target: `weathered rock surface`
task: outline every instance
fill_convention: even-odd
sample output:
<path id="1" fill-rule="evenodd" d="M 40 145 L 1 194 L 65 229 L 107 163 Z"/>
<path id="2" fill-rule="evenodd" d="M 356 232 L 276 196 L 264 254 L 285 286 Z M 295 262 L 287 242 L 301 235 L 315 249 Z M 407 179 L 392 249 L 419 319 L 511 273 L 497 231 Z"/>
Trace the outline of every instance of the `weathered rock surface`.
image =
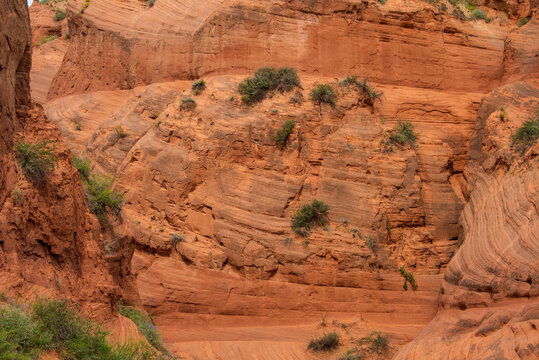
<path id="1" fill-rule="evenodd" d="M 508 28 L 482 22 L 462 22 L 446 11 L 419 1 L 412 2 L 397 0 L 382 5 L 377 1 L 335 1 L 325 0 L 305 2 L 296 0 L 264 1 L 189 1 L 158 0 L 152 8 L 137 0 L 121 1 L 93 0 L 84 13 L 79 14 L 84 1 L 78 0 L 69 3 L 70 31 L 73 42 L 51 87 L 49 98 L 97 90 L 126 89 L 157 82 L 201 77 L 210 74 L 246 74 L 264 65 L 294 66 L 304 73 L 326 76 L 344 76 L 350 73 L 357 73 L 383 84 L 457 91 L 486 92 L 498 86 L 502 75 L 502 55 Z"/>

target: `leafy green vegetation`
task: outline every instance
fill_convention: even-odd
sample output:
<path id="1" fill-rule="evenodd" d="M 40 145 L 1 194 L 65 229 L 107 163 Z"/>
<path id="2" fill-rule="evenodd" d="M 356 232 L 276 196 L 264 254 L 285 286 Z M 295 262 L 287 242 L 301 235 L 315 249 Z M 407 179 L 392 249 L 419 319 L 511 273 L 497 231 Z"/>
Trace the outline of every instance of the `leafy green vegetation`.
<path id="1" fill-rule="evenodd" d="M 105 176 L 94 174 L 87 180 L 83 179 L 83 183 L 89 208 L 90 211 L 95 214 L 100 221 L 104 224 L 107 212 L 111 212 L 118 214 L 121 209 L 123 201 L 123 194 L 115 192 L 112 188 L 112 180 Z"/>
<path id="2" fill-rule="evenodd" d="M 360 360 L 364 359 L 364 356 L 358 349 L 354 348 L 352 349 L 347 349 L 346 352 L 337 360 Z"/>
<path id="3" fill-rule="evenodd" d="M 242 96 L 241 99 L 244 103 L 251 105 L 261 101 L 265 98 L 268 92 L 276 90 L 282 93 L 290 91 L 296 87 L 300 87 L 300 81 L 295 68 L 283 67 L 276 69 L 273 67 L 266 67 L 256 71 L 254 77 L 243 80 L 239 85 L 239 91 Z"/>
<path id="4" fill-rule="evenodd" d="M 189 97 L 181 100 L 180 109 L 182 110 L 186 110 L 191 111 L 195 109 L 196 108 L 196 104 L 195 100 Z"/>
<path id="5" fill-rule="evenodd" d="M 389 139 L 394 143 L 399 145 L 403 145 L 407 143 L 412 146 L 417 139 L 417 135 L 414 131 L 414 125 L 407 121 L 399 121 L 395 129 L 390 131 Z"/>
<path id="6" fill-rule="evenodd" d="M 386 354 L 389 350 L 389 339 L 384 335 L 380 332 L 374 332 L 362 338 L 359 341 L 360 344 L 369 344 L 368 350 L 372 352 L 381 353 Z"/>
<path id="7" fill-rule="evenodd" d="M 150 344 L 155 348 L 162 352 L 166 353 L 166 350 L 163 345 L 162 340 L 155 326 L 152 322 L 150 318 L 140 310 L 134 307 L 125 305 L 123 304 L 119 304 L 118 309 L 119 313 L 124 316 L 132 320 L 137 326 L 139 330 L 145 337 Z"/>
<path id="8" fill-rule="evenodd" d="M 52 145 L 53 141 L 45 140 L 32 143 L 27 142 L 20 137 L 16 142 L 14 147 L 15 157 L 21 166 L 28 179 L 36 183 L 40 183 L 44 181 L 49 174 L 58 166 L 58 160 L 55 151 L 55 147 Z"/>
<path id="9" fill-rule="evenodd" d="M 315 351 L 327 351 L 332 350 L 338 347 L 340 342 L 340 338 L 338 334 L 334 331 L 332 332 L 326 333 L 320 337 L 311 339 L 308 345 L 308 349 Z"/>
<path id="10" fill-rule="evenodd" d="M 303 236 L 307 236 L 310 229 L 314 226 L 322 226 L 328 223 L 328 218 L 329 206 L 323 202 L 318 200 L 314 199 L 311 204 L 305 204 L 293 215 L 291 220 L 292 228 L 295 233 Z"/>
<path id="11" fill-rule="evenodd" d="M 313 102 L 317 104 L 327 103 L 335 106 L 336 95 L 334 90 L 331 85 L 327 84 L 317 84 L 312 90 L 310 95 Z"/>
<path id="12" fill-rule="evenodd" d="M 85 0 L 85 2 L 82 9 L 80 11 L 81 14 L 85 12 L 85 10 L 89 7 L 90 3 L 90 0 Z"/>
<path id="13" fill-rule="evenodd" d="M 529 22 L 530 18 L 528 17 L 523 17 L 525 18 L 521 18 L 518 22 L 518 27 L 521 27 L 525 25 Z"/>
<path id="14" fill-rule="evenodd" d="M 399 270 L 404 279 L 403 289 L 406 291 L 408 290 L 408 285 L 406 284 L 410 283 L 411 286 L 414 291 L 417 290 L 417 285 L 414 278 L 413 274 L 410 272 L 406 271 L 404 266 L 400 266 Z"/>
<path id="15" fill-rule="evenodd" d="M 28 306 L 20 304 L 5 304 L 0 306 L 0 360 L 31 360 L 39 358 L 41 354 L 54 350 L 62 360 L 158 360 L 171 359 L 171 357 L 162 355 L 146 344 L 140 343 L 134 343 L 118 346 L 112 346 L 107 343 L 106 337 L 107 333 L 98 325 L 78 314 L 75 308 L 65 300 L 54 300 L 46 298 L 39 298 Z"/>
<path id="16" fill-rule="evenodd" d="M 486 21 L 488 24 L 491 20 L 490 17 L 489 19 L 485 12 L 479 9 L 475 9 L 471 11 L 471 12 L 475 19 L 482 19 Z"/>
<path id="17" fill-rule="evenodd" d="M 206 82 L 202 79 L 198 80 L 196 80 L 192 85 L 192 91 L 194 95 L 198 95 L 202 93 L 206 88 Z"/>
<path id="18" fill-rule="evenodd" d="M 179 233 L 174 233 L 171 237 L 171 242 L 174 248 L 175 248 L 178 243 L 184 241 L 185 241 L 185 237 L 183 234 Z"/>
<path id="19" fill-rule="evenodd" d="M 279 147 L 284 148 L 289 137 L 289 136 L 292 132 L 295 125 L 295 121 L 291 119 L 286 121 L 280 129 L 276 133 L 274 138 L 276 143 Z"/>
<path id="20" fill-rule="evenodd" d="M 114 133 L 117 138 L 120 139 L 127 137 L 128 135 L 125 129 L 121 126 L 118 126 L 114 128 Z"/>
<path id="21" fill-rule="evenodd" d="M 50 36 L 42 36 L 38 42 L 37 45 L 40 46 L 46 43 L 54 40 L 58 38 L 58 36 L 57 35 L 54 35 Z"/>
<path id="22" fill-rule="evenodd" d="M 511 138 L 512 140 L 511 147 L 519 152 L 524 153 L 533 145 L 539 136 L 539 111 L 528 121 L 524 122 L 522 126 L 513 134 Z"/>
<path id="23" fill-rule="evenodd" d="M 85 159 L 74 154 L 72 154 L 72 161 L 73 165 L 78 171 L 81 176 L 81 178 L 87 181 L 90 179 L 91 171 L 91 164 L 90 160 L 86 159 Z"/>
<path id="24" fill-rule="evenodd" d="M 65 12 L 64 12 L 60 10 L 56 10 L 56 12 L 54 16 L 54 20 L 58 22 L 64 19 L 66 16 Z"/>
<path id="25" fill-rule="evenodd" d="M 367 79 L 359 80 L 359 77 L 355 75 L 350 75 L 338 84 L 344 86 L 353 86 L 359 89 L 365 97 L 364 101 L 367 105 L 372 106 L 376 100 L 380 101 L 383 92 L 376 90 L 373 86 L 369 85 Z"/>

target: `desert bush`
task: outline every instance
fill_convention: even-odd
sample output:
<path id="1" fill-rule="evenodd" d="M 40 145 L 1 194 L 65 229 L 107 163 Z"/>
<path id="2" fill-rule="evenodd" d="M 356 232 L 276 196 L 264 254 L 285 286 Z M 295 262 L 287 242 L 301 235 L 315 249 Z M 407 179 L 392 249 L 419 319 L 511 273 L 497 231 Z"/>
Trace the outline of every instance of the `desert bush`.
<path id="1" fill-rule="evenodd" d="M 332 332 L 326 333 L 320 337 L 311 339 L 308 345 L 308 349 L 315 351 L 327 351 L 332 350 L 338 347 L 340 342 L 340 338 L 338 334 L 334 331 Z"/>
<path id="2" fill-rule="evenodd" d="M 196 108 L 196 104 L 195 100 L 189 97 L 189 98 L 182 99 L 180 107 L 181 110 L 185 110 L 190 111 L 194 110 Z"/>
<path id="3" fill-rule="evenodd" d="M 365 96 L 364 101 L 366 104 L 372 106 L 376 100 L 380 101 L 383 94 L 383 92 L 377 90 L 369 84 L 367 79 L 360 80 L 358 76 L 354 75 L 348 75 L 344 80 L 339 83 L 340 86 L 354 86 L 358 88 L 362 93 Z"/>
<path id="4" fill-rule="evenodd" d="M 399 270 L 404 279 L 403 288 L 406 292 L 408 289 L 408 285 L 406 284 L 410 283 L 411 286 L 414 291 L 417 290 L 417 285 L 414 277 L 412 273 L 407 271 L 406 271 L 404 266 L 400 266 Z"/>
<path id="5" fill-rule="evenodd" d="M 524 154 L 535 142 L 539 136 L 539 111 L 534 116 L 529 119 L 529 121 L 524 122 L 522 126 L 511 136 L 512 141 L 511 146 L 514 149 Z"/>
<path id="6" fill-rule="evenodd" d="M 390 135 L 389 139 L 394 143 L 399 145 L 403 145 L 407 143 L 412 146 L 417 139 L 417 135 L 414 131 L 414 126 L 410 122 L 404 121 L 399 121 L 395 129 L 390 131 Z"/>
<path id="7" fill-rule="evenodd" d="M 291 220 L 292 226 L 293 231 L 297 234 L 305 236 L 308 235 L 308 231 L 314 226 L 322 226 L 328 223 L 327 215 L 328 217 L 329 206 L 323 202 L 315 199 L 311 204 L 305 204 L 293 215 Z"/>
<path id="8" fill-rule="evenodd" d="M 529 22 L 530 18 L 528 17 L 523 17 L 525 18 L 521 18 L 518 22 L 518 27 L 521 27 L 525 25 Z"/>
<path id="9" fill-rule="evenodd" d="M 171 242 L 174 248 L 175 248 L 178 243 L 184 241 L 185 241 L 185 237 L 183 234 L 179 233 L 176 233 L 171 236 Z"/>
<path id="10" fill-rule="evenodd" d="M 254 77 L 243 80 L 239 85 L 239 91 L 242 96 L 241 98 L 244 103 L 251 105 L 264 99 L 269 91 L 277 90 L 281 93 L 290 91 L 296 87 L 300 87 L 300 81 L 297 74 L 297 70 L 293 68 L 283 67 L 276 69 L 273 67 L 266 67 L 256 71 Z"/>
<path id="11" fill-rule="evenodd" d="M 206 82 L 202 79 L 195 81 L 192 85 L 192 91 L 194 95 L 198 95 L 203 92 L 206 88 Z"/>
<path id="12" fill-rule="evenodd" d="M 368 349 L 372 352 L 380 353 L 386 355 L 389 350 L 389 339 L 384 335 L 380 332 L 374 332 L 358 340 L 360 344 L 369 344 Z"/>
<path id="13" fill-rule="evenodd" d="M 73 154 L 72 155 L 72 161 L 73 165 L 78 171 L 81 176 L 81 178 L 87 181 L 90 179 L 91 171 L 91 164 L 90 160 L 79 157 L 77 155 Z"/>
<path id="14" fill-rule="evenodd" d="M 485 12 L 479 9 L 475 9 L 471 11 L 471 12 L 475 19 L 482 19 L 489 23 L 491 19 L 489 18 L 488 17 Z"/>
<path id="15" fill-rule="evenodd" d="M 123 200 L 123 194 L 116 192 L 112 189 L 112 180 L 105 176 L 94 174 L 87 180 L 83 179 L 83 183 L 89 208 L 92 213 L 96 215 L 99 220 L 103 223 L 108 212 L 118 213 L 121 209 Z"/>
<path id="16" fill-rule="evenodd" d="M 140 331 L 151 345 L 158 350 L 166 352 L 161 339 L 160 335 L 157 330 L 150 318 L 140 310 L 134 307 L 125 305 L 123 304 L 119 304 L 118 309 L 119 313 L 124 316 L 132 320 L 137 326 Z"/>
<path id="17" fill-rule="evenodd" d="M 114 128 L 114 135 L 119 139 L 121 139 L 127 137 L 128 135 L 125 129 L 121 126 L 118 126 Z"/>
<path id="18" fill-rule="evenodd" d="M 52 145 L 54 141 L 45 140 L 32 143 L 27 142 L 20 137 L 16 142 L 14 148 L 15 156 L 22 168 L 28 178 L 35 183 L 42 183 L 46 178 L 58 165 L 58 160 L 55 154 L 55 147 Z"/>
<path id="19" fill-rule="evenodd" d="M 63 20 L 66 16 L 65 12 L 64 12 L 60 10 L 56 10 L 56 12 L 54 16 L 54 20 L 58 22 L 59 21 Z"/>
<path id="20" fill-rule="evenodd" d="M 335 101 L 336 97 L 335 92 L 331 85 L 327 84 L 318 84 L 312 89 L 311 94 L 311 99 L 314 103 L 318 104 L 327 103 L 335 106 Z"/>
<path id="21" fill-rule="evenodd" d="M 362 353 L 357 349 L 349 349 L 337 360 L 360 360 L 364 359 L 364 357 Z"/>
<path id="22" fill-rule="evenodd" d="M 499 117 L 502 122 L 505 122 L 506 118 L 507 120 L 507 115 L 506 106 L 504 105 L 500 105 L 498 108 L 499 113 Z"/>
<path id="23" fill-rule="evenodd" d="M 295 125 L 295 121 L 291 119 L 285 122 L 282 126 L 276 133 L 274 138 L 276 143 L 280 148 L 284 148 L 289 137 L 289 136 L 292 132 Z"/>

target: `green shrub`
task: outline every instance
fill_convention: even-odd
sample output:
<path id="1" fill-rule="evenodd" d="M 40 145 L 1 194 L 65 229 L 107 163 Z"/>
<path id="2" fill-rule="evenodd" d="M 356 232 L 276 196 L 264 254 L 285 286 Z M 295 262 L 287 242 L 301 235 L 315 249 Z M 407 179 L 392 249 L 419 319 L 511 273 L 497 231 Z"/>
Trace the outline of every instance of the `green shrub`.
<path id="1" fill-rule="evenodd" d="M 121 304 L 119 304 L 118 309 L 119 313 L 124 316 L 130 319 L 135 323 L 139 330 L 145 337 L 150 344 L 154 347 L 160 351 L 166 351 L 164 347 L 160 336 L 156 328 L 149 317 L 140 310 L 134 307 Z"/>
<path id="2" fill-rule="evenodd" d="M 253 78 L 247 78 L 240 83 L 238 88 L 243 102 L 250 105 L 262 101 L 266 96 L 267 92 L 276 90 L 282 93 L 290 91 L 296 87 L 300 87 L 300 81 L 297 72 L 294 68 L 283 67 L 276 69 L 272 67 L 258 69 Z"/>
<path id="3" fill-rule="evenodd" d="M 128 135 L 125 129 L 121 126 L 118 126 L 114 128 L 114 133 L 117 138 L 120 139 L 127 137 Z"/>
<path id="4" fill-rule="evenodd" d="M 516 150 L 521 152 L 522 154 L 526 152 L 535 142 L 539 136 L 539 111 L 528 121 L 524 122 L 522 126 L 513 134 L 511 138 L 512 140 L 511 147 Z"/>
<path id="5" fill-rule="evenodd" d="M 14 148 L 16 158 L 28 178 L 32 181 L 38 183 L 43 182 L 46 178 L 58 165 L 58 159 L 54 152 L 55 151 L 55 147 L 51 145 L 53 141 L 46 140 L 29 143 L 20 138 L 16 142 Z"/>
<path id="6" fill-rule="evenodd" d="M 380 332 L 374 332 L 362 338 L 359 341 L 360 344 L 369 344 L 369 350 L 378 353 L 387 354 L 389 347 L 389 339 L 384 335 Z"/>
<path id="7" fill-rule="evenodd" d="M 189 98 L 182 99 L 180 107 L 181 110 L 186 110 L 190 111 L 195 109 L 196 108 L 196 104 L 195 100 L 189 97 Z"/>
<path id="8" fill-rule="evenodd" d="M 315 351 L 327 351 L 335 349 L 339 346 L 340 338 L 337 333 L 333 331 L 325 334 L 320 337 L 311 339 L 308 345 L 308 349 Z"/>
<path id="9" fill-rule="evenodd" d="M 344 80 L 339 83 L 339 85 L 344 86 L 354 86 L 358 88 L 362 93 L 365 97 L 364 102 L 369 105 L 372 106 L 376 100 L 380 100 L 383 92 L 377 90 L 369 84 L 367 79 L 359 80 L 359 77 L 355 75 L 348 75 Z"/>
<path id="10" fill-rule="evenodd" d="M 311 204 L 305 204 L 293 215 L 291 220 L 292 226 L 293 231 L 297 234 L 304 236 L 308 235 L 308 231 L 314 226 L 322 226 L 328 223 L 327 215 L 328 217 L 329 206 L 323 202 L 315 199 Z"/>
<path id="11" fill-rule="evenodd" d="M 505 121 L 507 118 L 507 114 L 506 107 L 505 105 L 501 105 L 498 107 L 499 113 L 499 117 L 502 122 L 506 122 Z"/>
<path id="12" fill-rule="evenodd" d="M 73 165 L 78 171 L 81 176 L 81 178 L 87 181 L 90 180 L 91 170 L 91 164 L 90 160 L 78 157 L 77 155 L 73 154 L 72 155 L 72 161 Z"/>
<path id="13" fill-rule="evenodd" d="M 63 20 L 66 16 L 65 12 L 64 12 L 60 10 L 56 10 L 56 12 L 54 16 L 54 20 L 58 22 L 59 21 Z"/>
<path id="14" fill-rule="evenodd" d="M 202 79 L 195 81 L 192 85 L 192 91 L 194 95 L 198 95 L 203 92 L 206 88 L 206 82 Z"/>
<path id="15" fill-rule="evenodd" d="M 275 141 L 278 146 L 282 148 L 284 148 L 288 139 L 290 134 L 291 134 L 295 125 L 295 121 L 290 119 L 285 122 L 281 128 L 282 129 L 279 129 L 275 135 Z"/>
<path id="16" fill-rule="evenodd" d="M 117 214 L 121 210 L 123 199 L 123 194 L 115 192 L 112 188 L 112 180 L 105 176 L 93 174 L 89 180 L 83 180 L 83 184 L 85 189 L 89 210 L 98 217 L 102 224 L 105 220 L 106 214 L 110 211 Z"/>
<path id="17" fill-rule="evenodd" d="M 356 349 L 355 348 L 353 349 L 349 349 L 337 360 L 360 360 L 364 359 L 364 358 L 363 354 Z"/>
<path id="18" fill-rule="evenodd" d="M 50 41 L 54 40 L 58 38 L 58 35 L 53 35 L 48 37 L 46 36 L 42 36 L 38 42 L 37 45 L 40 46 Z"/>
<path id="19" fill-rule="evenodd" d="M 331 85 L 327 84 L 318 84 L 312 89 L 311 94 L 311 100 L 317 104 L 326 103 L 333 105 L 335 105 L 335 101 L 336 97 L 334 90 Z"/>
<path id="20" fill-rule="evenodd" d="M 175 248 L 178 243 L 184 241 L 185 241 L 185 237 L 183 234 L 179 233 L 176 233 L 171 236 L 171 242 L 174 248 Z"/>
<path id="21" fill-rule="evenodd" d="M 68 304 L 66 300 L 55 300 L 44 298 L 38 298 L 30 307 L 7 305 L 0 307 L 0 360 L 34 360 L 40 358 L 40 355 L 47 352 L 54 351 L 59 355 L 60 359 L 73 360 L 155 360 L 173 359 L 169 356 L 161 354 L 147 344 L 139 343 L 130 343 L 113 347 L 108 344 L 106 340 L 107 333 L 98 325 L 79 315 L 74 307 Z"/>
<path id="22" fill-rule="evenodd" d="M 482 19 L 486 21 L 488 24 L 490 21 L 490 17 L 489 19 L 485 12 L 479 9 L 475 9 L 472 11 L 471 12 L 475 19 Z"/>
<path id="23" fill-rule="evenodd" d="M 399 270 L 404 279 L 403 289 L 406 291 L 408 290 L 408 286 L 407 283 L 410 283 L 411 286 L 414 291 L 417 290 L 417 285 L 415 281 L 414 277 L 412 273 L 405 270 L 404 266 L 400 266 Z"/>
<path id="24" fill-rule="evenodd" d="M 410 122 L 404 121 L 399 121 L 395 129 L 390 132 L 390 140 L 394 143 L 399 145 L 403 145 L 407 143 L 412 146 L 417 139 L 417 135 L 414 131 L 414 126 Z"/>
<path id="25" fill-rule="evenodd" d="M 475 0 L 468 0 L 465 5 L 466 8 L 470 11 L 474 11 L 476 9 L 477 5 Z"/>
<path id="26" fill-rule="evenodd" d="M 525 18 L 521 18 L 518 22 L 518 27 L 521 27 L 525 25 L 529 22 L 530 18 L 528 17 L 523 17 Z"/>

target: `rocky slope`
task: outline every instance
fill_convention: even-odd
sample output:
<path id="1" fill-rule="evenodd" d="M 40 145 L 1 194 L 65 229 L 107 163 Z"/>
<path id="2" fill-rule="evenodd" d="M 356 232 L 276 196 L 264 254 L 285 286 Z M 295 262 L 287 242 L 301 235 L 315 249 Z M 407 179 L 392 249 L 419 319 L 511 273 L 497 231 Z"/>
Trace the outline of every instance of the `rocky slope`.
<path id="1" fill-rule="evenodd" d="M 132 267 L 142 302 L 155 316 L 156 322 L 174 351 L 185 358 L 301 359 L 318 356 L 305 352 L 305 341 L 319 331 L 320 315 L 350 326 L 346 336 L 356 337 L 381 329 L 397 347 L 421 335 L 396 356 L 403 358 L 425 358 L 492 355 L 515 344 L 533 344 L 533 335 L 507 336 L 508 327 L 528 316 L 526 335 L 533 320 L 521 297 L 534 298 L 529 247 L 537 243 L 533 153 L 527 166 L 508 149 L 508 137 L 537 106 L 537 41 L 536 19 L 517 29 L 514 20 L 531 14 L 532 2 L 486 4 L 483 8 L 493 21 L 460 21 L 451 3 L 347 1 L 216 1 L 204 2 L 160 0 L 151 8 L 140 1 L 92 1 L 82 14 L 83 1 L 70 1 L 68 8 L 70 39 L 36 53 L 32 88 L 40 102 L 49 91 L 46 111 L 75 152 L 91 159 L 96 170 L 116 177 L 116 188 L 125 194 L 125 204 L 106 250 L 124 275 Z M 252 108 L 239 102 L 237 84 L 255 69 L 267 65 L 292 66 L 299 68 L 302 88 L 286 95 L 277 94 Z M 307 240 L 291 233 L 290 217 L 300 206 L 316 197 L 330 205 L 329 227 L 315 229 Z M 385 152 L 381 143 L 400 118 L 412 122 L 418 134 L 417 144 Z M 366 107 L 355 90 L 336 84 L 350 73 L 369 77 L 373 86 L 384 92 L 382 101 Z M 316 106 L 308 99 L 311 88 L 324 81 L 338 89 L 337 107 Z M 506 217 L 523 229 L 520 238 L 532 245 L 497 248 L 485 230 L 508 233 L 495 244 L 518 243 L 508 232 Z M 288 118 L 297 121 L 286 150 L 276 147 L 272 136 Z M 404 293 L 398 267 L 403 265 L 414 273 L 420 289 Z M 506 310 L 511 313 L 498 332 L 483 329 L 477 342 L 469 333 L 499 320 Z M 208 88 L 198 97 L 191 93 L 191 79 L 204 76 Z M 506 103 L 510 121 L 496 123 L 496 107 Z M 525 180 L 502 174 L 508 166 L 517 167 Z M 181 109 L 182 100 L 192 97 L 196 103 L 194 110 Z M 497 269 L 489 267 L 501 257 L 509 263 Z M 499 291 L 487 289 L 494 273 L 500 276 L 493 284 Z M 129 247 L 132 240 L 137 246 L 131 265 Z M 514 272 L 515 284 L 502 291 Z M 170 241 L 175 233 L 182 239 L 176 246 Z M 303 103 L 290 103 L 301 94 Z M 473 353 L 474 346 L 490 350 Z M 505 9 L 510 20 L 496 11 Z M 68 45 L 65 58 L 60 47 Z"/>

